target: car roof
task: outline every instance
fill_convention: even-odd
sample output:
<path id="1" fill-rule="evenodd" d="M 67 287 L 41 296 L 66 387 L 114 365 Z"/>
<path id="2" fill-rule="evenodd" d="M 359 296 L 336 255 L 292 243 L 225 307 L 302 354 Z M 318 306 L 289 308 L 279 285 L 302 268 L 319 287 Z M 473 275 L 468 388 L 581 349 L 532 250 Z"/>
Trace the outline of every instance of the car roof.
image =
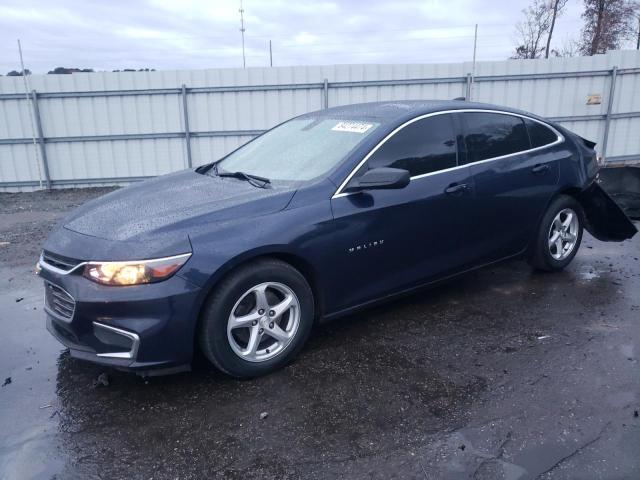
<path id="1" fill-rule="evenodd" d="M 439 111 L 465 109 L 471 108 L 478 109 L 486 109 L 521 114 L 535 118 L 539 117 L 530 113 L 506 107 L 483 103 L 469 102 L 462 100 L 401 100 L 396 101 L 373 102 L 347 105 L 330 108 L 309 113 L 301 116 L 301 118 L 308 116 L 315 118 L 320 117 L 357 120 L 358 119 L 365 119 L 378 122 L 383 124 L 396 122 Z"/>

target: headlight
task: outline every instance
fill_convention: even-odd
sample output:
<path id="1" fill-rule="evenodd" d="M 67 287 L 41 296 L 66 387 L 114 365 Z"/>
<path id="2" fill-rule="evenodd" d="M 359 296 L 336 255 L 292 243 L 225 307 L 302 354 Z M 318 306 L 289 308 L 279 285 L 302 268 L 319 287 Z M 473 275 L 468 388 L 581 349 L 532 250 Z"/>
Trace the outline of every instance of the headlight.
<path id="1" fill-rule="evenodd" d="M 83 275 L 87 278 L 98 283 L 108 285 L 133 285 L 157 282 L 167 279 L 177 271 L 190 257 L 190 253 L 175 256 L 157 259 L 137 261 L 111 262 L 90 262 L 85 265 Z"/>

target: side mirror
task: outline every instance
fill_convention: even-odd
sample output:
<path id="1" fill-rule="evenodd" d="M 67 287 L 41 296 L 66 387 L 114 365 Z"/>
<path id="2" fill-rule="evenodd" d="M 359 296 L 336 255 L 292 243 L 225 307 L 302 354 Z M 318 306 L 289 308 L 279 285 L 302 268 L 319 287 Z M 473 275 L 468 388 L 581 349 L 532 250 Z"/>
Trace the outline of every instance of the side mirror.
<path id="1" fill-rule="evenodd" d="M 410 181 L 410 176 L 409 171 L 402 169 L 383 167 L 370 169 L 360 177 L 353 180 L 346 186 L 345 191 L 350 193 L 375 189 L 400 189 L 406 187 Z"/>

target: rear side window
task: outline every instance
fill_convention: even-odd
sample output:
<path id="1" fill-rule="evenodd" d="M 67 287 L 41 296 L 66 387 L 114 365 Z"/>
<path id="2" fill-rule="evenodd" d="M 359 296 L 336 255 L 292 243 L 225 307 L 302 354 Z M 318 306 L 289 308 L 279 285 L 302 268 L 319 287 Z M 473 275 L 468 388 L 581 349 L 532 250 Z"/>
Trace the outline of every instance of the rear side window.
<path id="1" fill-rule="evenodd" d="M 381 167 L 387 167 L 404 169 L 409 171 L 412 177 L 457 166 L 457 147 L 452 115 L 448 114 L 441 114 L 416 121 L 408 125 L 394 135 L 386 142 L 369 158 L 366 169 Z"/>
<path id="2" fill-rule="evenodd" d="M 552 130 L 540 123 L 529 119 L 524 119 L 531 143 L 532 148 L 540 147 L 555 142 L 558 137 Z"/>
<path id="3" fill-rule="evenodd" d="M 465 141 L 467 152 L 467 163 L 474 162 L 524 151 L 531 148 L 523 119 L 517 116 L 493 113 L 473 112 L 468 112 L 463 114 L 466 127 Z"/>

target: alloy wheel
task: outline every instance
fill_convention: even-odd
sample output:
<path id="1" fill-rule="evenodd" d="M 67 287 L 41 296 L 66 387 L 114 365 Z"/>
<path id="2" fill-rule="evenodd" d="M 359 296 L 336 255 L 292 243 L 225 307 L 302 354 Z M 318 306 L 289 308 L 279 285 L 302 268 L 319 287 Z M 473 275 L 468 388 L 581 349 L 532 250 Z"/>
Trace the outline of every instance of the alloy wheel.
<path id="1" fill-rule="evenodd" d="M 246 291 L 235 304 L 228 318 L 227 327 L 227 334 L 230 345 L 234 353 L 244 360 L 252 362 L 262 362 L 271 359 L 281 353 L 291 343 L 297 332 L 300 322 L 300 306 L 299 301 L 292 289 L 282 283 L 272 282 L 266 282 L 255 286 Z"/>
<path id="2" fill-rule="evenodd" d="M 566 259 L 572 252 L 578 240 L 579 222 L 576 212 L 570 208 L 565 208 L 556 215 L 550 227 L 548 237 L 548 246 L 551 256 L 556 260 L 560 261 Z"/>

